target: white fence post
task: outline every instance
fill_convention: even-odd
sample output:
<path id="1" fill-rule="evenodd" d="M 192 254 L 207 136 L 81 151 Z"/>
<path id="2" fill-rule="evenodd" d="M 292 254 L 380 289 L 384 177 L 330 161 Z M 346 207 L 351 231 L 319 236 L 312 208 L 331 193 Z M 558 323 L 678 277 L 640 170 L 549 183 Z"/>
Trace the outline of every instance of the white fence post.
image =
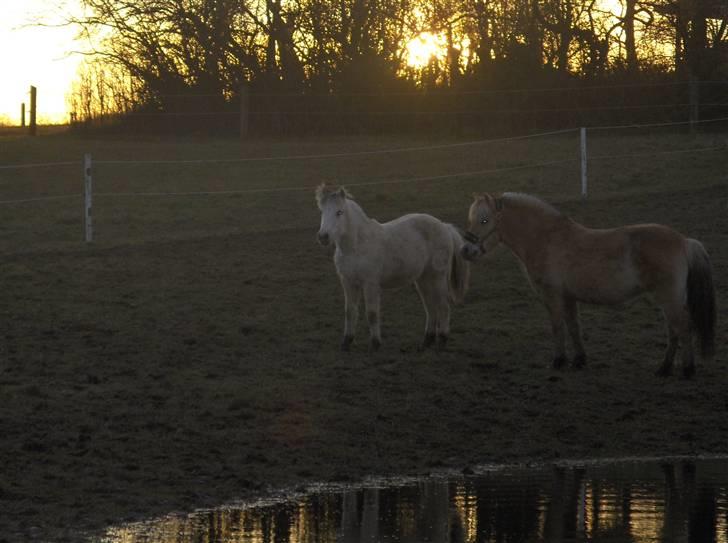
<path id="1" fill-rule="evenodd" d="M 92 159 L 91 154 L 84 154 L 84 207 L 85 211 L 84 216 L 85 242 L 92 242 L 93 238 L 92 213 Z"/>
<path id="2" fill-rule="evenodd" d="M 580 142 L 581 164 L 581 195 L 582 199 L 586 199 L 588 194 L 587 181 L 587 132 L 585 127 L 582 127 L 580 131 Z"/>

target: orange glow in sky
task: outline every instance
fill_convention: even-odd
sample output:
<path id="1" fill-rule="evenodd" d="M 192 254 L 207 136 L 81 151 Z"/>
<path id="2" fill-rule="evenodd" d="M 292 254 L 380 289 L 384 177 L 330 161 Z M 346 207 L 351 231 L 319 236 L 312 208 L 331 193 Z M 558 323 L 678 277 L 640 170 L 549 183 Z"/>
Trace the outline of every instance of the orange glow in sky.
<path id="1" fill-rule="evenodd" d="M 0 0 L 0 124 L 20 125 L 21 103 L 26 102 L 26 123 L 29 115 L 29 89 L 31 85 L 37 86 L 37 111 L 39 123 L 53 123 L 66 122 L 68 118 L 66 96 L 75 77 L 77 68 L 82 59 L 80 55 L 71 55 L 72 51 L 80 49 L 80 44 L 74 41 L 76 30 L 68 27 L 57 28 L 33 26 L 33 22 L 40 20 L 47 23 L 55 23 L 59 21 L 57 6 L 63 3 L 58 0 Z M 74 0 L 65 2 L 67 6 L 77 7 Z"/>

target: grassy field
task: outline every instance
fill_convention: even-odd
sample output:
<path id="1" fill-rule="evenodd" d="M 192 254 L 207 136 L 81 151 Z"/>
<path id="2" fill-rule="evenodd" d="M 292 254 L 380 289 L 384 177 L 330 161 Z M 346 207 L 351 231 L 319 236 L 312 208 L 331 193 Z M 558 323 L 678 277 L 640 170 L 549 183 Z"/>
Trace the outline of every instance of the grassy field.
<path id="1" fill-rule="evenodd" d="M 0 165 L 76 161 L 68 166 L 0 170 L 0 234 L 3 331 L 0 356 L 0 541 L 71 541 L 115 523 L 262 494 L 273 488 L 327 480 L 350 481 L 367 475 L 416 474 L 483 463 L 629 455 L 728 453 L 727 358 L 728 146 L 722 133 L 691 136 L 657 131 L 648 133 L 596 133 L 590 137 L 590 198 L 581 202 L 577 134 L 461 147 L 319 159 L 238 162 L 103 164 L 112 161 L 160 161 L 283 157 L 445 145 L 455 141 L 363 138 L 256 142 L 129 139 L 80 139 L 59 133 L 37 138 L 0 136 Z M 367 353 L 363 321 L 352 353 L 338 352 L 343 319 L 343 300 L 330 252 L 314 242 L 319 220 L 311 188 L 322 180 L 347 184 L 369 215 L 384 221 L 408 212 L 426 212 L 463 225 L 473 191 L 519 190 L 540 195 L 582 223 L 599 228 L 637 222 L 662 222 L 704 242 L 713 260 L 719 307 L 718 354 L 690 381 L 652 376 L 666 343 L 660 310 L 647 298 L 620 309 L 584 307 L 581 315 L 590 362 L 583 371 L 549 369 L 551 338 L 544 310 L 529 289 L 513 257 L 504 251 L 475 269 L 466 303 L 454 309 L 451 342 L 447 352 L 418 352 L 425 318 L 413 288 L 383 295 L 383 349 L 374 355 Z M 82 243 L 82 154 L 93 155 L 95 243 Z M 413 180 L 482 170 L 510 170 L 478 176 Z M 143 196 L 139 192 L 169 193 L 226 191 L 227 194 Z M 7 201 L 69 195 L 64 199 L 16 203 Z M 529 169 L 523 166 L 555 161 L 563 163 Z"/>

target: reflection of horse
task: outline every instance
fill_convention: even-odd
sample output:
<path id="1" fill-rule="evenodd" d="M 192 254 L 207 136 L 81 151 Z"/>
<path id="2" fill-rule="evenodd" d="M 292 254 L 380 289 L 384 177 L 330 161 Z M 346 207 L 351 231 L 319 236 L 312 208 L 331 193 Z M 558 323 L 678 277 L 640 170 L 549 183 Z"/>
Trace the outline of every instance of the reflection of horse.
<path id="1" fill-rule="evenodd" d="M 462 239 L 456 228 L 426 214 L 410 214 L 383 224 L 367 217 L 362 209 L 343 188 L 336 190 L 321 184 L 316 191 L 316 199 L 322 215 L 318 239 L 323 246 L 332 241 L 336 247 L 334 261 L 345 293 L 345 324 L 342 350 L 348 350 L 353 340 L 360 297 L 363 292 L 370 333 L 371 348 L 376 349 L 381 345 L 380 324 L 380 290 L 414 283 L 425 307 L 426 323 L 424 346 L 428 346 L 437 341 L 441 347 L 446 343 L 449 332 L 450 309 L 448 301 L 461 301 L 467 288 L 469 265 L 461 255 Z"/>
<path id="2" fill-rule="evenodd" d="M 657 372 L 660 376 L 670 374 L 678 344 L 682 347 L 683 374 L 688 377 L 695 373 L 692 339 L 693 333 L 699 338 L 701 355 L 705 358 L 713 355 L 716 316 L 715 299 L 710 261 L 701 243 L 687 238 L 664 225 L 642 224 L 610 229 L 589 229 L 564 216 L 551 206 L 530 195 L 506 193 L 498 197 L 487 194 L 477 195 L 469 211 L 470 231 L 466 236 L 469 242 L 462 251 L 470 261 L 490 251 L 501 243 L 508 247 L 520 261 L 533 287 L 541 296 L 550 314 L 555 344 L 554 368 L 562 366 L 566 360 L 564 321 L 572 338 L 575 350 L 574 366 L 583 365 L 586 359 L 579 328 L 577 301 L 604 304 L 619 304 L 643 292 L 652 293 L 663 311 L 667 322 L 669 342 L 664 359 Z"/>

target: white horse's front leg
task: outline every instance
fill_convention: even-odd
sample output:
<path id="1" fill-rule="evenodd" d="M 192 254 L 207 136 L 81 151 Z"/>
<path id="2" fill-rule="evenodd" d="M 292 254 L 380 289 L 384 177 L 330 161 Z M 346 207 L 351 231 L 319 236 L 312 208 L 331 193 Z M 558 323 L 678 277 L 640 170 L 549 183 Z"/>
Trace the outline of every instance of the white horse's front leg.
<path id="1" fill-rule="evenodd" d="M 345 300 L 345 313 L 344 336 L 342 340 L 341 347 L 342 351 L 349 351 L 354 338 L 355 331 L 359 313 L 359 303 L 361 296 L 361 288 L 351 284 L 342 279 L 342 285 L 344 290 Z"/>
<path id="2" fill-rule="evenodd" d="M 367 319 L 369 325 L 370 335 L 370 348 L 374 351 L 378 350 L 381 345 L 380 301 L 380 288 L 378 284 L 367 283 L 364 287 L 364 297 Z"/>

